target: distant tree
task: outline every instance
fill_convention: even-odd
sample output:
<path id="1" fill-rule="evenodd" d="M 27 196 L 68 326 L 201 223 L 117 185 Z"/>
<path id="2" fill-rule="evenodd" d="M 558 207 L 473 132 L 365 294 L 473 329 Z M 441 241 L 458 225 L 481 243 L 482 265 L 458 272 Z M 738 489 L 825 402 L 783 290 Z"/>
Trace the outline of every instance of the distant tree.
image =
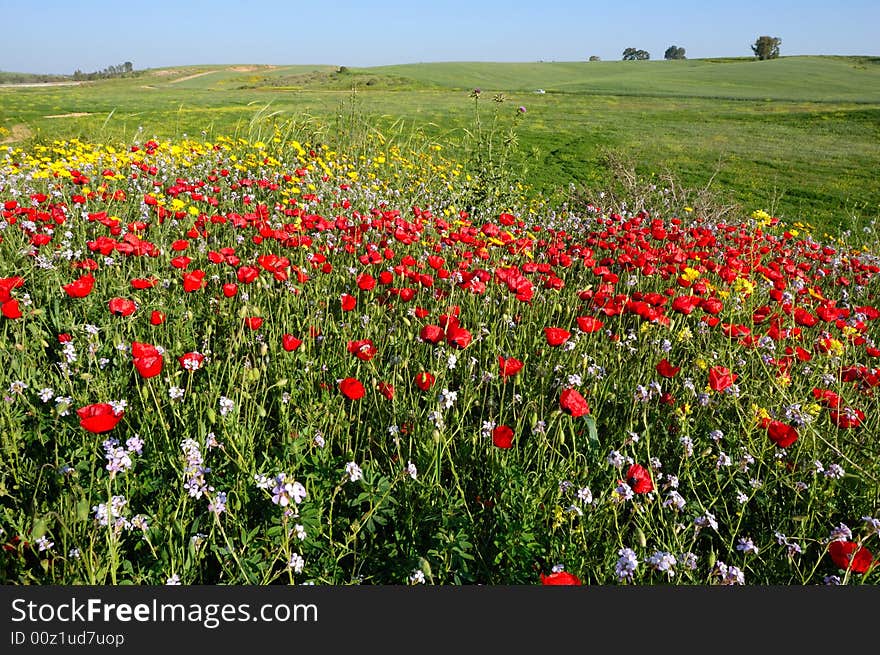
<path id="1" fill-rule="evenodd" d="M 589 57 L 589 61 L 592 62 L 601 61 L 601 59 L 599 56 L 593 55 Z"/>
<path id="2" fill-rule="evenodd" d="M 779 49 L 782 42 L 780 38 L 768 36 L 759 36 L 755 43 L 751 47 L 755 55 L 760 60 L 772 59 L 779 57 Z"/>
<path id="3" fill-rule="evenodd" d="M 650 55 L 647 51 L 630 47 L 627 47 L 623 52 L 623 60 L 646 60 L 650 59 Z"/>
<path id="4" fill-rule="evenodd" d="M 664 56 L 665 60 L 673 60 L 686 59 L 685 52 L 685 48 L 674 45 L 672 45 L 666 49 Z"/>
<path id="5" fill-rule="evenodd" d="M 123 63 L 124 74 L 125 73 L 127 74 L 132 72 L 133 70 L 133 66 L 132 62 L 128 61 L 127 61 Z"/>

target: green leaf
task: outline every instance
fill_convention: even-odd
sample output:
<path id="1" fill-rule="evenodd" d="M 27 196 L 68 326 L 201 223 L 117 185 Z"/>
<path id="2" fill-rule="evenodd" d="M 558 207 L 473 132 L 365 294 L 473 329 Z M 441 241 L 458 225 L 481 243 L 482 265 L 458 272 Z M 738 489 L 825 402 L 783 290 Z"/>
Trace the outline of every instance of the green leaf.
<path id="1" fill-rule="evenodd" d="M 82 521 L 88 520 L 89 512 L 89 503 L 87 499 L 82 499 L 77 503 L 76 508 L 76 512 L 77 520 Z"/>
<path id="2" fill-rule="evenodd" d="M 598 451 L 600 447 L 596 422 L 595 418 L 593 416 L 587 415 L 585 421 L 587 429 L 588 445 L 589 450 L 594 451 Z"/>

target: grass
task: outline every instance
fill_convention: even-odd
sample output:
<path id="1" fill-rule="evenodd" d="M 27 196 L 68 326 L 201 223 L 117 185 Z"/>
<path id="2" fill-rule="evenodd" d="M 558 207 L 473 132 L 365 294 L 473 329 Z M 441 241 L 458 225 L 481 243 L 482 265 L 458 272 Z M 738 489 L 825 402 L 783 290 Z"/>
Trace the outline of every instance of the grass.
<path id="1" fill-rule="evenodd" d="M 251 136 L 138 143 L 137 150 L 81 141 L 35 144 L 0 162 L 0 350 L 6 364 L 0 371 L 0 575 L 9 584 L 499 584 L 535 584 L 549 577 L 592 584 L 876 584 L 880 466 L 873 437 L 880 428 L 876 328 L 880 272 L 876 231 L 816 245 L 807 232 L 760 212 L 727 218 L 693 210 L 661 189 L 633 184 L 627 202 L 662 203 L 666 218 L 584 204 L 564 208 L 522 191 L 509 164 L 506 121 L 493 127 L 491 98 L 474 99 L 466 165 L 426 141 L 386 139 L 356 111 L 339 117 L 337 149 L 322 142 L 322 126 L 266 120 L 250 126 Z"/>
<path id="2" fill-rule="evenodd" d="M 809 222 L 832 234 L 878 217 L 880 190 L 874 171 L 880 166 L 880 65 L 875 57 L 785 57 L 763 62 L 746 59 L 627 62 L 460 63 L 417 64 L 338 71 L 336 66 L 197 66 L 149 71 L 135 79 L 113 80 L 75 87 L 3 89 L 0 125 L 25 124 L 38 140 L 77 136 L 129 141 L 140 131 L 142 137 L 242 133 L 257 112 L 277 112 L 279 116 L 309 116 L 332 128 L 357 88 L 357 105 L 381 129 L 405 127 L 454 148 L 467 140 L 464 132 L 473 117 L 466 95 L 474 87 L 484 88 L 486 95 L 505 94 L 507 112 L 522 104 L 529 111 L 518 132 L 522 164 L 529 168 L 528 182 L 545 193 L 575 185 L 594 191 L 614 183 L 606 161 L 609 153 L 629 159 L 641 175 L 658 177 L 673 170 L 685 187 L 702 188 L 713 180 L 713 188 L 727 200 L 748 208 L 763 207 L 787 219 Z M 49 119 L 45 117 L 88 112 L 88 116 Z"/>

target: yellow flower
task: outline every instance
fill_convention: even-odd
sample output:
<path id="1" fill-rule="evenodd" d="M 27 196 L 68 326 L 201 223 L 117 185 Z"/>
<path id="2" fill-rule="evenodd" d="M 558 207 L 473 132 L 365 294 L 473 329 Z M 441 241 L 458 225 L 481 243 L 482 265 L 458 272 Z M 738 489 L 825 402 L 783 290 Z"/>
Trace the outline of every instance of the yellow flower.
<path id="1" fill-rule="evenodd" d="M 700 277 L 700 272 L 690 267 L 686 267 L 682 275 L 682 278 L 689 282 L 692 282 Z"/>
<path id="2" fill-rule="evenodd" d="M 755 285 L 750 280 L 743 278 L 737 278 L 734 283 L 733 287 L 736 292 L 741 294 L 747 296 L 751 295 L 754 291 Z"/>

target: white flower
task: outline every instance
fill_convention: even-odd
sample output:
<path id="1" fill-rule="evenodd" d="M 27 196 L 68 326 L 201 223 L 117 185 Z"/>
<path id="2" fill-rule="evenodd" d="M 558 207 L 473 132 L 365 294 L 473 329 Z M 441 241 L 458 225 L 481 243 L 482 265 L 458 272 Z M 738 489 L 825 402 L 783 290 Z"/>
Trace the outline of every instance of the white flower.
<path id="1" fill-rule="evenodd" d="M 181 582 L 179 577 L 178 574 L 174 574 L 168 578 L 167 579 L 165 584 L 168 585 L 172 586 L 177 585 L 181 585 Z"/>
<path id="2" fill-rule="evenodd" d="M 713 575 L 719 578 L 722 585 L 744 585 L 744 574 L 740 569 L 734 566 L 727 566 L 724 562 L 718 561 L 714 570 L 713 571 Z"/>
<path id="3" fill-rule="evenodd" d="M 351 482 L 355 482 L 361 480 L 363 476 L 361 468 L 354 462 L 347 462 L 345 469 L 345 473 L 348 475 Z"/>
<path id="4" fill-rule="evenodd" d="M 301 573 L 303 570 L 305 562 L 304 558 L 298 553 L 294 552 L 291 556 L 287 566 L 292 569 L 296 573 Z"/>
<path id="5" fill-rule="evenodd" d="M 591 491 L 589 487 L 583 487 L 578 490 L 577 495 L 578 499 L 585 504 L 589 504 L 593 501 L 593 496 Z"/>
<path id="6" fill-rule="evenodd" d="M 452 408 L 457 398 L 457 391 L 451 391 L 445 388 L 440 392 L 440 402 L 444 409 L 448 409 Z"/>
<path id="7" fill-rule="evenodd" d="M 272 502 L 284 507 L 290 504 L 291 500 L 296 504 L 301 504 L 307 496 L 305 488 L 301 483 L 295 481 L 291 482 L 286 482 L 286 474 L 280 472 L 275 479 L 275 485 L 272 491 Z"/>
<path id="8" fill-rule="evenodd" d="M 620 468 L 624 465 L 625 461 L 624 457 L 616 450 L 612 450 L 607 457 L 607 463 L 616 468 Z"/>
<path id="9" fill-rule="evenodd" d="M 694 520 L 694 523 L 697 528 L 702 528 L 709 527 L 714 530 L 718 530 L 718 524 L 713 514 L 707 512 L 705 515 L 698 517 Z"/>
<path id="10" fill-rule="evenodd" d="M 671 507 L 680 512 L 685 506 L 686 502 L 679 492 L 673 489 L 669 491 L 666 499 L 662 502 L 663 507 Z"/>
<path id="11" fill-rule="evenodd" d="M 662 572 L 666 572 L 669 577 L 673 577 L 675 573 L 674 568 L 676 561 L 675 557 L 670 553 L 662 551 L 656 551 L 646 561 L 652 569 Z"/>
<path id="12" fill-rule="evenodd" d="M 416 466 L 412 461 L 408 461 L 405 471 L 413 480 L 417 479 L 418 472 Z"/>
<path id="13" fill-rule="evenodd" d="M 415 569 L 409 577 L 410 584 L 425 584 L 426 579 L 423 571 L 419 569 Z"/>
<path id="14" fill-rule="evenodd" d="M 226 416 L 229 412 L 233 410 L 234 406 L 234 401 L 222 395 L 219 400 L 219 404 L 221 416 Z"/>
<path id="15" fill-rule="evenodd" d="M 40 552 L 50 550 L 54 546 L 54 542 L 50 541 L 44 534 L 36 540 L 36 543 Z"/>
<path id="16" fill-rule="evenodd" d="M 638 566 L 638 560 L 634 551 L 628 548 L 622 548 L 617 552 L 620 556 L 615 566 L 615 571 L 621 581 L 628 580 L 632 580 L 634 574 Z"/>

